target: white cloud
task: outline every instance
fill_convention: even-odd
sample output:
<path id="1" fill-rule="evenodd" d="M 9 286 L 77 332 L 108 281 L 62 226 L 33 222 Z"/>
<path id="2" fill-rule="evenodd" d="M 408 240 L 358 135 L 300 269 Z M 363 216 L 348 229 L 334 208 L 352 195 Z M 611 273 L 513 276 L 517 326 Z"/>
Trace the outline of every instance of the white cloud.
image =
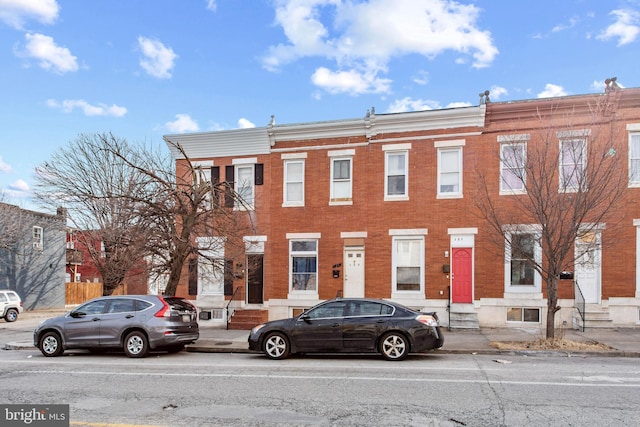
<path id="1" fill-rule="evenodd" d="M 554 97 L 565 96 L 569 93 L 561 86 L 549 83 L 545 85 L 545 90 L 537 95 L 538 98 L 543 98 Z"/>
<path id="2" fill-rule="evenodd" d="M 346 93 L 353 95 L 368 93 L 389 93 L 391 80 L 377 77 L 376 72 L 368 72 L 362 73 L 356 70 L 340 71 L 334 72 L 324 67 L 319 67 L 311 77 L 313 84 L 333 94 Z"/>
<path id="3" fill-rule="evenodd" d="M 506 88 L 495 85 L 491 87 L 490 92 L 490 99 L 495 101 L 499 100 L 502 96 L 504 96 L 508 95 L 508 91 Z"/>
<path id="4" fill-rule="evenodd" d="M 597 36 L 597 39 L 606 41 L 614 38 L 618 38 L 618 47 L 635 41 L 640 33 L 640 12 L 629 9 L 617 9 L 609 13 L 615 17 L 615 22 L 609 26 Z"/>
<path id="5" fill-rule="evenodd" d="M 429 81 L 429 73 L 426 71 L 422 70 L 418 72 L 417 72 L 415 76 L 412 77 L 413 82 L 419 85 L 426 85 Z"/>
<path id="6" fill-rule="evenodd" d="M 77 58 L 71 54 L 70 50 L 64 47 L 57 46 L 52 37 L 36 33 L 27 33 L 25 36 L 26 42 L 24 50 L 16 53 L 20 56 L 37 59 L 40 67 L 48 71 L 52 71 L 59 74 L 63 74 L 69 72 L 74 72 L 78 70 Z"/>
<path id="7" fill-rule="evenodd" d="M 577 18 L 573 17 L 571 18 L 570 18 L 568 23 L 564 24 L 559 24 L 553 27 L 551 31 L 554 32 L 560 32 L 575 27 L 579 21 Z"/>
<path id="8" fill-rule="evenodd" d="M 169 122 L 165 123 L 165 126 L 168 131 L 175 133 L 180 133 L 195 132 L 199 131 L 199 127 L 196 121 L 195 121 L 187 114 L 176 114 L 176 120 Z"/>
<path id="9" fill-rule="evenodd" d="M 387 110 L 388 113 L 396 113 L 414 111 L 421 111 L 428 110 L 437 109 L 441 108 L 439 103 L 436 101 L 430 100 L 414 99 L 410 97 L 406 97 L 401 99 L 396 100 L 390 104 Z"/>
<path id="10" fill-rule="evenodd" d="M 27 182 L 21 179 L 15 181 L 9 185 L 6 189 L 0 191 L 5 195 L 12 198 L 25 198 L 29 196 L 30 188 Z"/>
<path id="11" fill-rule="evenodd" d="M 171 73 L 178 55 L 169 47 L 164 46 L 160 41 L 138 36 L 138 43 L 143 55 L 140 59 L 140 65 L 150 76 L 162 79 L 169 78 L 173 75 Z"/>
<path id="12" fill-rule="evenodd" d="M 431 59 L 447 51 L 453 51 L 472 58 L 474 68 L 489 66 L 498 52 L 488 31 L 480 29 L 477 24 L 479 9 L 473 5 L 464 5 L 448 0 L 374 0 L 345 2 L 338 0 L 278 0 L 276 8 L 276 24 L 282 27 L 288 43 L 271 46 L 263 61 L 263 66 L 270 71 L 276 71 L 285 65 L 304 57 L 319 56 L 336 63 L 338 71 L 330 73 L 325 66 L 315 71 L 313 81 L 332 93 L 344 93 L 383 92 L 388 90 L 390 81 L 377 76 L 385 72 L 392 57 L 415 54 Z M 322 22 L 328 17 L 333 17 L 333 22 Z M 366 80 L 370 87 L 363 91 Z M 335 84 L 327 83 L 327 79 L 333 80 Z M 367 79 L 358 78 L 366 75 Z"/>
<path id="13" fill-rule="evenodd" d="M 84 100 L 64 100 L 61 102 L 50 98 L 46 103 L 48 107 L 59 109 L 66 113 L 71 113 L 75 108 L 82 110 L 83 114 L 87 116 L 103 116 L 122 117 L 127 113 L 127 109 L 125 107 L 121 107 L 114 104 L 110 106 L 100 103 L 96 105 L 92 105 Z"/>
<path id="14" fill-rule="evenodd" d="M 10 165 L 3 161 L 2 157 L 0 157 L 0 172 L 3 173 L 8 173 L 12 171 L 12 167 Z"/>
<path id="15" fill-rule="evenodd" d="M 216 0 L 207 0 L 206 3 L 206 8 L 211 11 L 215 12 L 217 9 L 217 4 Z"/>
<path id="16" fill-rule="evenodd" d="M 242 129 L 253 128 L 255 128 L 255 124 L 245 118 L 242 118 L 238 120 L 238 127 Z"/>
<path id="17" fill-rule="evenodd" d="M 0 21 L 4 22 L 8 25 L 16 29 L 23 29 L 24 24 L 27 20 L 32 19 L 44 24 L 52 24 L 57 19 L 60 7 L 55 0 L 40 0 L 36 1 L 30 0 L 0 0 Z"/>

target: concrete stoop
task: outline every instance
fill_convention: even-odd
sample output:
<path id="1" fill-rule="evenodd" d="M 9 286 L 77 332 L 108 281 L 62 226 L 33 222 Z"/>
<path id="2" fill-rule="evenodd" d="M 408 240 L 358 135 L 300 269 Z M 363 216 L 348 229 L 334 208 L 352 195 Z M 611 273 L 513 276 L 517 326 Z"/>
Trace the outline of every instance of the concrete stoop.
<path id="1" fill-rule="evenodd" d="M 451 304 L 450 308 L 449 325 L 449 329 L 471 330 L 475 330 L 479 329 L 479 322 L 477 313 L 473 304 Z"/>
<path id="2" fill-rule="evenodd" d="M 599 328 L 614 328 L 613 321 L 610 317 L 610 311 L 598 304 L 587 304 L 585 307 L 584 322 L 577 309 L 574 312 L 574 317 L 573 321 L 577 328 L 581 330 L 584 325 L 584 329 Z"/>

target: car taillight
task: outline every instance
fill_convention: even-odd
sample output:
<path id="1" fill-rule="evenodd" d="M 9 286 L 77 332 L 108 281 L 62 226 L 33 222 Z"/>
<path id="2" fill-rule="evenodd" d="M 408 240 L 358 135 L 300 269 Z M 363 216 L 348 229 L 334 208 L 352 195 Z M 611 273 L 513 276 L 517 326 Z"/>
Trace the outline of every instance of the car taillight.
<path id="1" fill-rule="evenodd" d="M 167 303 L 163 298 L 160 298 L 161 303 L 162 301 L 163 307 L 153 316 L 158 317 L 170 317 L 170 307 Z"/>
<path id="2" fill-rule="evenodd" d="M 438 321 L 431 315 L 418 315 L 416 318 L 417 321 L 426 325 L 436 327 L 438 326 Z"/>

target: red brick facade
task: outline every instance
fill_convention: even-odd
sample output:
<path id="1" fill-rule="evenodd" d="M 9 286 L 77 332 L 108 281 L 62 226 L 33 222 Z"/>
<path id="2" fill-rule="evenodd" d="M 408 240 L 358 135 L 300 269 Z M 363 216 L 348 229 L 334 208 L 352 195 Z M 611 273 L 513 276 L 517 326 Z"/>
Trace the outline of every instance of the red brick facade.
<path id="1" fill-rule="evenodd" d="M 534 136 L 542 132 L 588 132 L 590 138 L 611 126 L 615 134 L 615 155 L 624 158 L 628 176 L 631 132 L 640 132 L 640 89 L 625 89 L 604 94 L 497 103 L 444 110 L 391 114 L 368 113 L 363 119 L 291 125 L 271 125 L 256 129 L 165 136 L 167 143 L 180 143 L 192 161 L 210 162 L 219 168 L 222 182 L 226 165 L 262 164 L 263 183 L 254 185 L 256 235 L 247 237 L 248 242 L 259 239 L 264 257 L 262 303 L 248 303 L 246 291 L 247 274 L 238 274 L 232 286 L 241 288 L 232 305 L 238 309 L 248 308 L 268 310 L 270 319 L 285 317 L 301 309 L 350 291 L 362 296 L 393 299 L 416 308 L 437 311 L 445 324 L 450 321 L 448 311 L 463 313 L 461 324 L 494 326 L 521 325 L 506 316 L 510 307 L 539 310 L 539 324 L 543 324 L 546 307 L 544 285 L 519 294 L 506 289 L 505 250 L 494 243 L 495 237 L 479 214 L 475 200 L 481 197 L 477 177 L 485 176 L 490 196 L 500 210 L 513 210 L 516 196 L 500 194 L 500 142 L 509 137 L 527 138 L 528 150 L 540 141 Z M 603 227 L 601 257 L 591 307 L 603 321 L 601 325 L 635 325 L 639 323 L 640 291 L 637 282 L 637 251 L 640 222 L 640 188 L 627 187 L 623 202 Z M 310 292 L 297 292 L 293 289 L 292 240 L 317 241 L 315 283 Z M 464 255 L 459 248 L 469 249 L 471 300 L 464 305 L 452 301 L 450 269 L 457 267 L 451 257 Z M 420 267 L 420 287 L 408 292 L 394 282 L 394 271 L 404 275 L 401 263 L 394 264 L 395 244 L 409 248 L 411 272 Z M 286 204 L 285 162 L 296 161 L 303 165 L 304 200 Z M 388 154 L 406 160 L 404 195 L 386 195 L 385 183 L 394 174 Z M 559 287 L 561 310 L 558 320 L 575 325 L 573 280 L 561 280 Z M 346 252 L 350 250 L 363 261 L 364 289 L 349 288 Z M 332 172 L 332 165 L 349 168 L 344 176 L 351 185 L 351 197 L 334 197 L 330 194 L 339 177 Z M 222 306 L 228 303 L 229 295 L 198 295 L 196 299 L 202 306 Z M 460 168 L 447 175 L 438 165 L 461 154 Z M 608 104 L 602 120 L 593 121 L 595 107 Z M 187 295 L 187 272 L 177 292 Z M 246 267 L 246 259 L 233 259 L 236 268 Z M 447 185 L 450 175 L 460 187 Z"/>

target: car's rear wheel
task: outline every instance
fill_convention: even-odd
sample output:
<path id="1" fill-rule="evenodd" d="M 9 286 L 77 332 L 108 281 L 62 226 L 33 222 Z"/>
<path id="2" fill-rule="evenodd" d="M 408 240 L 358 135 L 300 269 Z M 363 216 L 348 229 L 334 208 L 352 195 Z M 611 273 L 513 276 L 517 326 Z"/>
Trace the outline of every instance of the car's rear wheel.
<path id="1" fill-rule="evenodd" d="M 143 332 L 139 331 L 133 331 L 126 336 L 124 342 L 124 351 L 127 356 L 131 358 L 142 358 L 146 357 L 149 351 L 149 347 L 148 340 L 146 336 Z"/>
<path id="2" fill-rule="evenodd" d="M 278 332 L 274 332 L 267 336 L 264 342 L 264 352 L 267 357 L 271 359 L 278 360 L 283 359 L 289 356 L 290 352 L 290 347 L 288 339 L 283 333 Z"/>
<path id="3" fill-rule="evenodd" d="M 6 322 L 15 322 L 18 318 L 18 312 L 16 309 L 12 308 L 11 308 L 9 309 L 8 309 L 4 317 Z"/>
<path id="4" fill-rule="evenodd" d="M 64 351 L 61 339 L 59 334 L 55 332 L 50 331 L 45 333 L 40 337 L 39 344 L 39 348 L 43 355 L 47 357 L 55 357 L 61 355 Z"/>
<path id="5" fill-rule="evenodd" d="M 385 334 L 380 341 L 379 348 L 381 354 L 386 360 L 395 361 L 399 361 L 405 359 L 409 352 L 410 345 L 406 337 L 402 333 L 396 332 L 390 332 Z"/>

